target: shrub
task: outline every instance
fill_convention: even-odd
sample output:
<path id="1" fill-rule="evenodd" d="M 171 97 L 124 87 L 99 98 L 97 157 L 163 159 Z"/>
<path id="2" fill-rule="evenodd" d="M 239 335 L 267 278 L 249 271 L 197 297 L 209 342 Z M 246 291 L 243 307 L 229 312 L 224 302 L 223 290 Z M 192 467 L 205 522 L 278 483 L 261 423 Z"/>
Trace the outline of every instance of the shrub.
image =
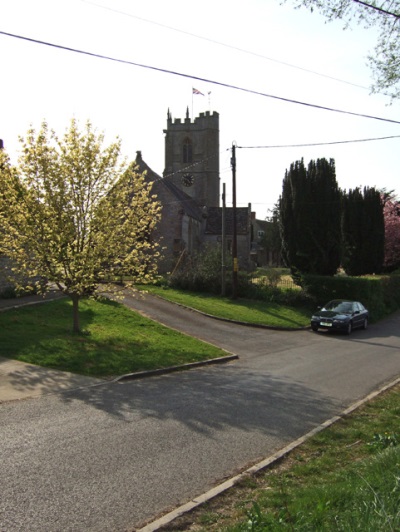
<path id="1" fill-rule="evenodd" d="M 15 287 L 9 286 L 8 286 L 1 292 L 0 293 L 0 299 L 12 299 L 17 297 L 17 293 Z"/>
<path id="2" fill-rule="evenodd" d="M 222 283 L 222 260 L 220 250 L 210 247 L 205 247 L 202 252 L 185 257 L 181 263 L 179 268 L 170 276 L 169 281 L 170 286 L 174 288 L 197 291 L 202 292 L 221 293 Z"/>

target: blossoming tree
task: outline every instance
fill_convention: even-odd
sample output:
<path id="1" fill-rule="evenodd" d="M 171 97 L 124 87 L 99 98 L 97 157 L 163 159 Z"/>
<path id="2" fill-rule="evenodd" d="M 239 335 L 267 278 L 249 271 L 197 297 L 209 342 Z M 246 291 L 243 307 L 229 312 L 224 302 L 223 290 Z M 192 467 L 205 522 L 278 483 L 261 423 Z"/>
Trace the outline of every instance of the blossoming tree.
<path id="1" fill-rule="evenodd" d="M 132 284 L 153 278 L 156 274 L 156 261 L 158 254 L 158 244 L 152 241 L 151 235 L 160 217 L 160 205 L 151 192 L 151 184 L 131 166 L 127 168 L 120 162 L 120 139 L 104 148 L 104 135 L 96 132 L 88 121 L 83 131 L 79 130 L 77 122 L 73 120 L 60 140 L 44 121 L 38 133 L 33 128 L 21 139 L 22 149 L 18 164 L 13 167 L 5 150 L 0 150 L 0 251 L 11 259 L 15 275 L 23 272 L 26 279 L 36 279 L 36 288 L 42 292 L 55 285 L 73 301 L 73 331 L 79 332 L 79 299 L 86 297 L 95 297 L 102 293 L 114 290 L 115 286 L 107 281 L 123 276 L 129 278 Z"/>

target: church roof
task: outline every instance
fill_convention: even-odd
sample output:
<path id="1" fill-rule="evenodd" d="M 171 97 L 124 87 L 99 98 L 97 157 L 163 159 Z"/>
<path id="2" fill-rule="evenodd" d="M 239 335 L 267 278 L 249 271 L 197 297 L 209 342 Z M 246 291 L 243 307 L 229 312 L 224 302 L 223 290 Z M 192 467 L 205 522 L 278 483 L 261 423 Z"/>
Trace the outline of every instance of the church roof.
<path id="1" fill-rule="evenodd" d="M 205 234 L 212 235 L 222 235 L 222 213 L 223 209 L 219 207 L 209 207 L 207 210 L 207 222 L 205 232 Z M 249 209 L 247 208 L 236 208 L 237 235 L 248 235 L 250 228 L 249 213 Z M 233 208 L 225 208 L 225 222 L 226 234 L 233 235 Z"/>
<path id="2" fill-rule="evenodd" d="M 162 185 L 168 189 L 176 198 L 181 204 L 187 215 L 199 221 L 203 220 L 202 219 L 202 210 L 196 201 L 183 191 L 176 186 L 173 182 L 163 177 L 162 181 Z"/>
<path id="3" fill-rule="evenodd" d="M 160 191 L 160 186 L 170 193 L 181 206 L 187 215 L 199 221 L 202 220 L 203 211 L 202 210 L 196 201 L 183 191 L 176 186 L 173 182 L 160 176 L 152 170 L 142 158 L 141 152 L 139 150 L 135 162 L 138 167 L 138 171 L 142 174 L 146 170 L 146 181 L 154 183 L 152 191 L 157 195 Z M 157 198 L 162 202 L 162 197 Z"/>

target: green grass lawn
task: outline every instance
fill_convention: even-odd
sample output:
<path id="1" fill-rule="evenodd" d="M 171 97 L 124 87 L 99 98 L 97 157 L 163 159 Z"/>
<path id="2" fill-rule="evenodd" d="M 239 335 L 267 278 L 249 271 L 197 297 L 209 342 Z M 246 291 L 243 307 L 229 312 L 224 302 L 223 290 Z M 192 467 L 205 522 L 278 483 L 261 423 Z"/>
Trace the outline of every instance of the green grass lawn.
<path id="1" fill-rule="evenodd" d="M 201 311 L 211 315 L 244 322 L 275 327 L 290 328 L 294 329 L 309 326 L 311 313 L 310 308 L 304 307 L 290 307 L 281 305 L 277 303 L 253 300 L 241 299 L 234 300 L 230 298 L 194 292 L 177 290 L 170 288 L 166 288 L 150 285 L 142 288 L 154 294 L 169 300 Z"/>
<path id="2" fill-rule="evenodd" d="M 81 324 L 84 334 L 72 334 L 72 306 L 70 300 L 66 298 L 60 300 L 32 306 L 24 307 L 0 313 L 0 356 L 75 373 L 100 377 L 114 376 L 137 371 L 155 369 L 210 359 L 227 355 L 225 351 L 158 324 L 141 316 L 118 303 L 107 300 L 102 301 L 84 300 L 80 303 L 80 312 Z"/>

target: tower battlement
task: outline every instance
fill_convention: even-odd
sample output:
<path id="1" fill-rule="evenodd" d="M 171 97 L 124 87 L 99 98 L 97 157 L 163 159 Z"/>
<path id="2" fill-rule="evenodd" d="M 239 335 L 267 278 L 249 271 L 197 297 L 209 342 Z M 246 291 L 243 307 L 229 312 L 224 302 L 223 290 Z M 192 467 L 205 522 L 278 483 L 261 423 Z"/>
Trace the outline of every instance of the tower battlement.
<path id="1" fill-rule="evenodd" d="M 194 125 L 201 128 L 219 129 L 219 113 L 215 111 L 211 113 L 210 111 L 200 112 L 199 115 L 192 120 L 189 116 L 188 108 L 187 108 L 186 117 L 183 121 L 181 118 L 177 118 L 173 119 L 171 114 L 169 110 L 167 116 L 167 125 L 168 129 L 175 128 L 186 127 L 189 125 L 193 126 Z M 165 134 L 168 130 L 163 130 Z"/>
<path id="2" fill-rule="evenodd" d="M 194 124 L 208 125 L 207 126 L 207 127 L 211 127 L 211 123 L 212 124 L 214 128 L 219 128 L 219 113 L 214 111 L 211 115 L 210 111 L 205 111 L 207 112 L 203 112 L 199 113 L 199 116 L 194 119 Z"/>

